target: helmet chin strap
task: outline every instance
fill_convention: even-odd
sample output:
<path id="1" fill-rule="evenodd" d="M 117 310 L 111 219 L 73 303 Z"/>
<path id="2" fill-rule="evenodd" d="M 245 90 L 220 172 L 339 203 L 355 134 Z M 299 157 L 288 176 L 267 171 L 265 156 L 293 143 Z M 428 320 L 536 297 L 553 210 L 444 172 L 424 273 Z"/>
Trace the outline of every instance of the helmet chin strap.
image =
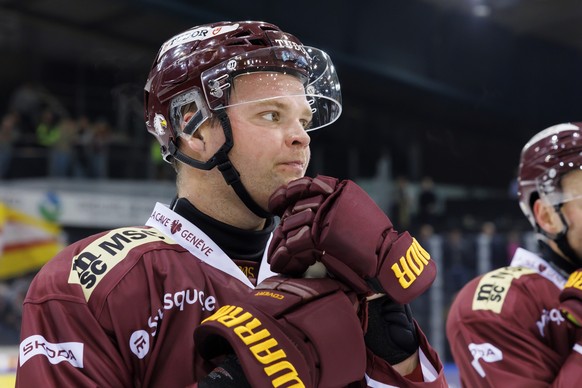
<path id="1" fill-rule="evenodd" d="M 249 210 L 259 217 L 264 218 L 269 218 L 273 215 L 265 210 L 255 202 L 241 181 L 240 175 L 229 159 L 228 154 L 233 145 L 232 128 L 226 112 L 223 110 L 218 115 L 225 137 L 225 142 L 220 148 L 208 161 L 204 162 L 199 161 L 192 158 L 180 151 L 174 142 L 170 144 L 170 153 L 178 160 L 192 167 L 204 170 L 209 170 L 217 166 L 227 184 L 231 186 L 237 195 Z"/>
<path id="2" fill-rule="evenodd" d="M 582 258 L 580 258 L 572 248 L 567 238 L 567 234 L 569 226 L 561 210 L 562 203 L 554 206 L 555 210 L 559 216 L 564 226 L 560 232 L 556 234 L 551 234 L 545 231 L 538 226 L 538 231 L 548 238 L 556 242 L 557 246 L 568 259 L 574 264 L 578 266 L 582 266 Z"/>

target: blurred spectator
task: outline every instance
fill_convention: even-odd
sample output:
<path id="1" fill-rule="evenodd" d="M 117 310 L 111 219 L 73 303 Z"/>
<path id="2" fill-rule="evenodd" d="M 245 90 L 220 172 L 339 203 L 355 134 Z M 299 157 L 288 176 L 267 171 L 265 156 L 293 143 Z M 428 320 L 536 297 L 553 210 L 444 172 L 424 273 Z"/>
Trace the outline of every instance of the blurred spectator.
<path id="1" fill-rule="evenodd" d="M 58 128 L 56 124 L 57 119 L 54 112 L 51 109 L 47 108 L 43 110 L 36 128 L 37 143 L 46 147 L 50 147 L 57 141 L 59 134 Z"/>
<path id="2" fill-rule="evenodd" d="M 518 199 L 518 178 L 517 171 L 516 171 L 513 176 L 508 185 L 507 194 L 508 194 L 508 198 L 513 199 Z"/>
<path id="3" fill-rule="evenodd" d="M 49 152 L 48 175 L 51 177 L 67 177 L 71 175 L 73 156 L 73 147 L 75 142 L 77 127 L 75 121 L 69 118 L 64 118 L 56 123 L 55 116 L 51 109 L 46 109 L 43 113 L 41 120 L 37 128 L 37 137 L 40 144 L 48 148 Z"/>
<path id="4" fill-rule="evenodd" d="M 90 121 L 88 117 L 82 114 L 76 121 L 77 129 L 75 139 L 73 146 L 73 175 L 77 178 L 86 178 L 91 176 L 91 156 L 89 150 L 93 137 L 93 133 Z"/>
<path id="5" fill-rule="evenodd" d="M 42 86 L 32 82 L 25 82 L 12 93 L 9 103 L 9 110 L 16 113 L 20 116 L 22 129 L 25 134 L 33 135 L 38 125 L 42 118 L 43 110 L 48 109 L 61 115 L 65 115 L 66 111 L 58 99 Z"/>
<path id="6" fill-rule="evenodd" d="M 501 265 L 504 266 L 509 265 L 510 259 L 514 256 L 515 252 L 521 245 L 521 235 L 519 231 L 515 230 L 511 230 L 508 232 L 507 243 L 507 248 L 506 261 Z"/>
<path id="7" fill-rule="evenodd" d="M 20 328 L 22 317 L 22 305 L 33 276 L 31 275 L 0 282 L 0 345 L 17 345 L 19 342 Z"/>
<path id="8" fill-rule="evenodd" d="M 76 123 L 76 134 L 74 143 L 73 168 L 75 177 L 98 178 L 106 178 L 108 175 L 108 168 L 109 148 L 111 141 L 111 128 L 109 122 L 104 119 L 100 119 L 92 124 L 86 116 L 81 116 Z"/>
<path id="9" fill-rule="evenodd" d="M 431 177 L 425 177 L 421 180 L 420 187 L 420 192 L 418 198 L 418 221 L 419 225 L 428 224 L 434 225 L 436 220 L 437 210 L 437 196 L 434 190 L 434 183 Z"/>
<path id="10" fill-rule="evenodd" d="M 18 128 L 19 116 L 15 113 L 7 113 L 2 119 L 0 123 L 0 179 L 5 179 L 8 175 L 12 160 L 14 146 L 20 135 L 20 129 Z"/>
<path id="11" fill-rule="evenodd" d="M 503 236 L 497 232 L 496 225 L 492 222 L 484 222 L 481 227 L 481 230 L 476 239 L 477 249 L 477 274 L 485 273 L 493 269 L 507 264 L 508 260 L 505 240 Z"/>
<path id="12" fill-rule="evenodd" d="M 409 182 L 407 178 L 403 176 L 399 176 L 396 181 L 396 186 L 393 196 L 393 202 L 391 211 L 389 214 L 395 225 L 400 229 L 406 229 L 410 228 L 411 222 L 411 208 L 412 198 L 410 191 Z"/>
<path id="13" fill-rule="evenodd" d="M 460 229 L 455 228 L 448 233 L 444 241 L 443 250 L 444 268 L 443 268 L 445 288 L 446 295 L 450 298 L 459 290 L 471 279 L 475 276 L 476 271 L 474 258 L 475 254 L 474 245 L 471 239 L 464 235 Z"/>
<path id="14" fill-rule="evenodd" d="M 35 131 L 37 124 L 40 120 L 39 111 L 40 113 L 45 105 L 44 100 L 44 93 L 38 85 L 28 82 L 18 87 L 11 95 L 9 103 L 9 109 L 17 114 L 22 118 L 21 123 L 24 131 L 31 134 Z"/>
<path id="15" fill-rule="evenodd" d="M 93 136 L 90 149 L 91 172 L 91 176 L 97 178 L 106 178 L 108 175 L 108 170 L 109 148 L 112 137 L 111 125 L 107 120 L 102 118 L 97 120 L 92 127 L 92 132 Z"/>

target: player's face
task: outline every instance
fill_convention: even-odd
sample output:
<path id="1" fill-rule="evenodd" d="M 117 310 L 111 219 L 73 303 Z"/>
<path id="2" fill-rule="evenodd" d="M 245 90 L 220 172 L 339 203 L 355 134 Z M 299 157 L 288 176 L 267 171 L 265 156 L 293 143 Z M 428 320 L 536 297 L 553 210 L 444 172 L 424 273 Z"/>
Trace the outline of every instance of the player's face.
<path id="1" fill-rule="evenodd" d="M 304 87 L 298 78 L 287 74 L 266 72 L 249 74 L 236 78 L 231 96 L 228 114 L 233 130 L 234 145 L 229 157 L 241 175 L 242 182 L 257 202 L 265 207 L 271 194 L 280 186 L 305 175 L 310 157 L 310 138 L 305 130 L 311 120 L 312 115 L 310 107 L 304 94 Z"/>
<path id="2" fill-rule="evenodd" d="M 582 171 L 574 171 L 567 174 L 562 180 L 562 189 L 569 197 L 577 199 L 566 202 L 562 207 L 562 211 L 568 223 L 568 232 L 567 237 L 572 249 L 577 253 L 578 257 L 582 257 Z"/>

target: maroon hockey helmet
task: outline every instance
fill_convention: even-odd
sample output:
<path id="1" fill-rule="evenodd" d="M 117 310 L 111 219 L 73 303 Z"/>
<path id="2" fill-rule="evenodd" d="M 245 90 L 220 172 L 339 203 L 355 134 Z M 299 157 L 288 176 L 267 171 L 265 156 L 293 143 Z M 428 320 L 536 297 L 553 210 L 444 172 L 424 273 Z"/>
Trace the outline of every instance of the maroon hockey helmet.
<path id="1" fill-rule="evenodd" d="M 222 22 L 194 27 L 171 38 L 162 45 L 154 61 L 145 86 L 145 118 L 147 129 L 160 141 L 163 158 L 170 162 L 176 151 L 179 136 L 191 136 L 208 118 L 229 107 L 229 94 L 235 78 L 254 72 L 269 72 L 295 75 L 303 81 L 304 89 L 297 92 L 305 96 L 311 107 L 313 118 L 308 130 L 313 130 L 333 123 L 341 113 L 341 92 L 335 69 L 328 55 L 321 50 L 304 46 L 296 37 L 283 31 L 275 25 L 263 22 L 243 21 L 239 22 Z M 185 127 L 183 119 L 184 107 L 193 108 L 195 113 Z M 269 98 L 277 98 L 277 87 L 272 87 L 273 95 Z M 201 168 L 212 168 L 212 164 L 200 164 Z M 268 91 L 268 77 L 265 86 Z"/>
<path id="2" fill-rule="evenodd" d="M 572 171 L 582 169 L 582 123 L 564 123 L 547 128 L 531 138 L 522 149 L 518 177 L 518 192 L 520 207 L 532 225 L 536 228 L 536 223 L 532 209 L 533 202 L 538 196 L 553 206 L 557 206 L 574 198 L 569 196 L 562 191 L 560 182 L 563 176 Z"/>

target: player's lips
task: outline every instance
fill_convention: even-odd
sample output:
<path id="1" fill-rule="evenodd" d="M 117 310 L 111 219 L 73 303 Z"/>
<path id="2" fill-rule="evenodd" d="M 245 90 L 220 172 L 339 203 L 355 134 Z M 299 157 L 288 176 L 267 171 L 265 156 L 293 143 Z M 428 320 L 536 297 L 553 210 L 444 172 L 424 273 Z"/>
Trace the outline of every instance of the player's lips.
<path id="1" fill-rule="evenodd" d="M 294 160 L 290 161 L 280 162 L 281 165 L 290 167 L 295 168 L 303 169 L 305 165 L 305 163 L 301 160 Z"/>
<path id="2" fill-rule="evenodd" d="M 281 164 L 289 166 L 298 166 L 302 168 L 305 166 L 305 162 L 304 164 L 303 161 L 299 160 L 289 160 L 291 161 L 281 163 Z"/>

